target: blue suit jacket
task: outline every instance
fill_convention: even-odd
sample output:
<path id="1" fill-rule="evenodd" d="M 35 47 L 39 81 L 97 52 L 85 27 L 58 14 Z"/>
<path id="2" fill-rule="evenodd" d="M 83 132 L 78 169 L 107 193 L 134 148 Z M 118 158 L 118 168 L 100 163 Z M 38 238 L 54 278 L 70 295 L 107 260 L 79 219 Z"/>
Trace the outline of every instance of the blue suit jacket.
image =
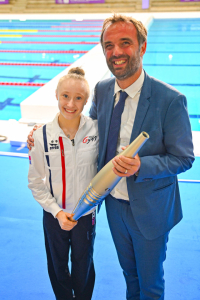
<path id="1" fill-rule="evenodd" d="M 141 160 L 141 166 L 138 177 L 134 176 L 127 178 L 128 191 L 132 212 L 138 227 L 142 234 L 148 239 L 153 239 L 165 233 L 181 220 L 182 216 L 182 212 L 177 178 L 177 174 L 185 171 L 191 167 L 194 159 L 191 129 L 187 108 L 187 104 L 185 96 L 170 86 L 149 76 L 145 72 L 145 77 L 139 101 L 130 141 L 131 142 L 144 130 L 151 136 L 139 152 Z M 92 106 L 90 112 L 90 116 L 94 119 L 98 119 L 99 137 L 99 158 L 98 171 L 104 166 L 105 155 L 109 128 L 114 102 L 114 88 L 115 78 L 111 78 L 99 82 L 96 86 Z"/>

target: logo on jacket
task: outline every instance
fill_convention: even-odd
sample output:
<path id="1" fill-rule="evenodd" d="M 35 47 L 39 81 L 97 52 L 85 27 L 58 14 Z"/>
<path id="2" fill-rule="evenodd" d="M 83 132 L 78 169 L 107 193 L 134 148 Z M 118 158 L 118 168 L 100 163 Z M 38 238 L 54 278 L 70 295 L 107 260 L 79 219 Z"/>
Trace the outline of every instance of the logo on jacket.
<path id="1" fill-rule="evenodd" d="M 98 136 L 87 136 L 83 139 L 83 143 L 89 144 L 91 140 L 92 142 L 95 141 L 96 141 L 97 137 Z"/>
<path id="2" fill-rule="evenodd" d="M 59 149 L 58 140 L 54 140 L 56 141 L 52 140 L 49 144 L 50 146 L 50 150 L 57 149 Z"/>

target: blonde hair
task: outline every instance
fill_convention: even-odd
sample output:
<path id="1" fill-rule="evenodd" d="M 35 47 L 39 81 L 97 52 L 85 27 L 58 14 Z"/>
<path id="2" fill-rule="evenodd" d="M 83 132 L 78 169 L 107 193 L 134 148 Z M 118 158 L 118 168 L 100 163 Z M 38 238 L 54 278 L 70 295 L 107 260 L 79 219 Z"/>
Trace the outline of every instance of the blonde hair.
<path id="1" fill-rule="evenodd" d="M 67 75 L 65 75 L 59 79 L 58 84 L 56 89 L 56 93 L 57 93 L 59 86 L 64 80 L 70 79 L 79 80 L 85 82 L 85 83 L 87 87 L 87 92 L 86 90 L 87 96 L 87 100 L 90 94 L 90 90 L 89 85 L 85 77 L 85 72 L 82 68 L 78 67 L 74 67 L 69 70 Z"/>
<path id="2" fill-rule="evenodd" d="M 103 36 L 106 29 L 112 24 L 119 22 L 131 23 L 135 26 L 137 33 L 137 38 L 139 45 L 140 48 L 144 42 L 147 41 L 147 31 L 146 27 L 142 24 L 142 22 L 135 19 L 129 16 L 127 16 L 120 14 L 112 14 L 114 15 L 110 17 L 104 20 L 104 21 L 101 32 L 100 41 L 103 49 Z"/>

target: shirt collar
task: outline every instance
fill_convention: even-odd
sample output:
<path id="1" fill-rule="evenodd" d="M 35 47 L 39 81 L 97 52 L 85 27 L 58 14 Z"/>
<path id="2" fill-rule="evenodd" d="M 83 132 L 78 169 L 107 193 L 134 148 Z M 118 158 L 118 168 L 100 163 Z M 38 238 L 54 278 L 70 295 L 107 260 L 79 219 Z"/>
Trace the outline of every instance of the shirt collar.
<path id="1" fill-rule="evenodd" d="M 141 90 L 144 80 L 144 70 L 142 69 L 141 75 L 139 77 L 134 83 L 125 89 L 124 90 L 128 95 L 129 96 L 132 98 L 134 98 L 137 93 Z M 122 90 L 119 86 L 116 80 L 115 79 L 114 95 L 115 95 L 121 90 Z"/>

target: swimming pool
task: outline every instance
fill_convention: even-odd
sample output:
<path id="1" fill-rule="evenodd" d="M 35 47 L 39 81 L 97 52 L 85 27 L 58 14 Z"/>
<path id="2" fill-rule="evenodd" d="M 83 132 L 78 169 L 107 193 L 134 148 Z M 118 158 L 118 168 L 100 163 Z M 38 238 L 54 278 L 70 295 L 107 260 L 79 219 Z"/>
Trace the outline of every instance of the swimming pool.
<path id="1" fill-rule="evenodd" d="M 31 94 L 39 88 L 43 84 L 47 82 L 66 68 L 65 64 L 69 65 L 78 59 L 98 43 L 103 20 L 86 20 L 82 21 L 68 20 L 31 20 L 23 22 L 19 21 L 4 20 L 0 22 L 0 62 L 5 64 L 0 66 L 0 82 L 14 83 L 17 85 L 0 86 L 0 120 L 7 120 L 11 118 L 18 120 L 21 118 L 20 103 Z M 200 131 L 200 19 L 154 19 L 148 31 L 148 42 L 147 51 L 144 57 L 144 68 L 148 74 L 161 80 L 173 86 L 181 92 L 186 95 L 188 102 L 188 109 L 193 131 Z M 31 85 L 23 87 L 16 84 L 27 83 Z"/>
<path id="2" fill-rule="evenodd" d="M 1 20 L 0 23 L 0 120 L 5 120 L 14 119 L 18 120 L 21 118 L 20 103 L 30 95 L 62 71 L 68 66 L 74 62 L 98 44 L 102 20 L 86 20 L 82 21 L 70 20 L 31 20 L 27 21 L 11 20 Z"/>
<path id="3" fill-rule="evenodd" d="M 200 131 L 200 19 L 155 19 L 149 29 L 148 34 L 148 42 L 147 51 L 144 57 L 144 68 L 148 74 L 173 86 L 187 97 L 189 114 L 192 128 L 193 131 Z"/>

